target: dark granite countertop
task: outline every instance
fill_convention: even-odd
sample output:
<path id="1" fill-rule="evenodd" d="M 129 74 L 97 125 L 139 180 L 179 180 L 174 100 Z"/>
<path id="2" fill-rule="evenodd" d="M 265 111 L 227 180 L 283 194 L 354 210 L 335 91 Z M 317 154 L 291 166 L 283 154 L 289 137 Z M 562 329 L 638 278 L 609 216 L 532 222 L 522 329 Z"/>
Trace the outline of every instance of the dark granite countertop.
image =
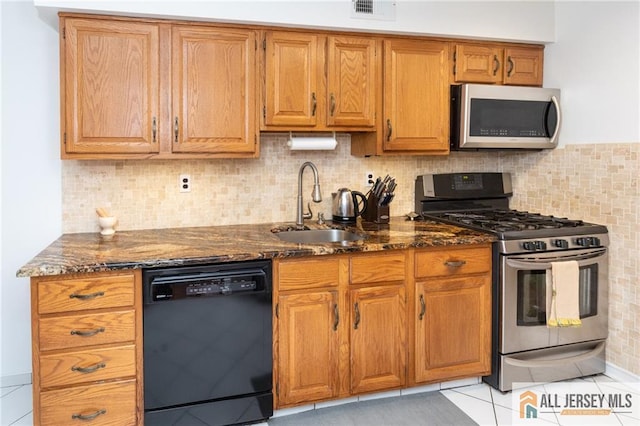
<path id="1" fill-rule="evenodd" d="M 150 230 L 119 231 L 109 239 L 103 237 L 98 233 L 86 233 L 64 234 L 16 272 L 18 277 L 42 276 L 75 273 L 170 266 L 193 265 L 217 262 L 224 262 L 357 252 L 368 252 L 416 247 L 442 246 L 461 244 L 478 244 L 495 241 L 492 235 L 450 225 L 428 221 L 408 221 L 403 218 L 392 218 L 389 225 L 378 225 L 359 222 L 350 226 L 328 222 L 324 225 L 317 225 L 313 220 L 305 223 L 310 229 L 333 228 L 347 229 L 367 235 L 367 239 L 345 243 L 300 244 L 281 241 L 274 232 L 292 227 L 293 223 L 272 223 L 268 224 L 158 229 Z"/>

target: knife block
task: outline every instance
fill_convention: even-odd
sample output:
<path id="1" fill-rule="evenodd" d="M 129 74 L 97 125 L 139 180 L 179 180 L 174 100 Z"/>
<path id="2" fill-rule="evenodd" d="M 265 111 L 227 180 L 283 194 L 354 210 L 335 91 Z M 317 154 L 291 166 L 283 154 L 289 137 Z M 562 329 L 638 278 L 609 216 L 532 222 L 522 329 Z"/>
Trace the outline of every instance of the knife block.
<path id="1" fill-rule="evenodd" d="M 367 207 L 362 215 L 363 220 L 374 223 L 381 224 L 388 224 L 390 217 L 389 210 L 389 205 L 381 206 L 379 203 L 380 199 L 373 194 L 369 194 L 367 201 Z"/>

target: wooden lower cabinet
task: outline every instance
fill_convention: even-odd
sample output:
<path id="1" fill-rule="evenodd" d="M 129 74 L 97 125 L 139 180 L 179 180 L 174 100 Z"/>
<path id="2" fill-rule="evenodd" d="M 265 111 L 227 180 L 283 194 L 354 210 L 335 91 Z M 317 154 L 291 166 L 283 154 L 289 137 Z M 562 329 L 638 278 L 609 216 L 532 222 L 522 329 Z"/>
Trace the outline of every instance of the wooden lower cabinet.
<path id="1" fill-rule="evenodd" d="M 277 391 L 280 403 L 286 405 L 310 401 L 329 399 L 336 397 L 338 389 L 338 363 L 339 337 L 338 333 L 339 317 L 337 291 L 329 290 L 298 294 L 287 294 L 278 296 L 279 339 L 278 346 L 279 366 L 277 376 Z"/>
<path id="2" fill-rule="evenodd" d="M 105 426 L 111 426 L 134 425 L 139 424 L 137 420 L 136 393 L 136 380 L 129 380 L 110 383 L 105 383 L 46 391 L 41 393 L 40 423 L 59 426 L 68 425 L 87 424 Z"/>
<path id="3" fill-rule="evenodd" d="M 141 425 L 143 421 L 142 376 L 142 290 L 140 270 L 42 277 L 35 277 L 31 279 L 33 355 L 33 419 L 35 425 L 74 425 L 81 424 L 122 426 L 127 425 Z"/>
<path id="4" fill-rule="evenodd" d="M 350 291 L 351 307 L 350 341 L 351 355 L 351 394 L 357 394 L 400 387 L 405 384 L 406 346 L 405 283 L 397 285 L 361 288 Z"/>
<path id="5" fill-rule="evenodd" d="M 414 363 L 415 383 L 422 383 L 489 374 L 491 365 L 491 251 L 488 247 L 478 248 L 424 251 L 416 253 L 415 310 L 416 314 Z"/>
<path id="6" fill-rule="evenodd" d="M 282 259 L 274 260 L 274 367 L 275 409 L 374 392 L 403 388 L 421 384 L 490 374 L 491 322 L 491 246 L 483 245 L 397 250 L 378 252 Z"/>

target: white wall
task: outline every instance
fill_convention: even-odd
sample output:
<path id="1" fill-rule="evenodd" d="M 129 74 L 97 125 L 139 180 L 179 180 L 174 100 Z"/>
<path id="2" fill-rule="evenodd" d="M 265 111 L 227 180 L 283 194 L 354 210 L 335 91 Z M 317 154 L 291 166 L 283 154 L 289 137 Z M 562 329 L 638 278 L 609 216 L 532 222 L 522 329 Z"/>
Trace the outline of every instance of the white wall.
<path id="1" fill-rule="evenodd" d="M 0 375 L 3 379 L 31 372 L 29 302 L 28 279 L 15 279 L 15 271 L 61 234 L 61 163 L 58 152 L 59 128 L 58 37 L 54 9 L 44 8 L 38 11 L 31 2 L 8 2 L 2 1 L 2 140 L 0 144 L 2 163 L 2 213 L 0 235 L 2 242 L 0 297 L 1 346 Z M 638 142 L 638 65 L 640 54 L 638 47 L 638 2 L 616 3 L 566 2 L 557 3 L 558 43 L 547 46 L 545 85 L 562 87 L 566 122 L 560 139 L 572 143 L 619 141 Z M 538 20 L 546 16 L 545 23 L 554 22 L 552 2 L 535 2 L 539 10 L 531 3 L 479 2 L 465 9 L 468 19 L 471 11 L 483 10 L 482 16 L 502 8 L 512 14 L 521 13 L 517 27 L 509 22 L 497 26 L 481 18 L 460 26 L 450 7 L 440 2 L 429 2 L 416 14 L 406 13 L 408 7 L 419 8 L 418 3 L 398 0 L 396 30 L 406 21 L 413 31 L 440 33 L 455 29 L 480 36 L 513 39 L 552 40 L 554 31 Z M 281 8 L 282 3 L 261 2 L 261 8 L 245 7 L 234 14 L 246 13 L 247 19 L 285 19 L 298 25 L 309 24 L 328 26 L 336 9 L 322 9 L 322 20 L 309 13 L 308 4 Z M 190 17 L 202 10 L 210 14 L 222 13 L 222 9 L 203 3 L 164 2 L 154 5 L 166 11 L 173 8 L 180 17 L 180 11 L 187 10 Z M 526 22 L 531 15 L 543 31 L 535 32 Z M 117 2 L 120 10 L 129 10 L 135 2 Z M 594 114 L 591 99 L 600 99 L 602 107 Z M 447 9 L 446 20 L 431 12 L 439 9 Z M 36 0 L 36 4 L 62 4 L 58 1 Z M 588 131 L 582 131 L 582 123 L 589 123 Z M 64 2 L 76 8 L 79 2 Z M 611 88 L 600 89 L 601 83 Z"/>
<path id="2" fill-rule="evenodd" d="M 6 384 L 31 370 L 30 309 L 29 279 L 14 277 L 17 269 L 57 238 L 61 232 L 61 166 L 59 158 L 58 33 L 50 27 L 43 24 L 31 2 L 3 2 L 1 3 L 2 59 L 2 138 L 0 146 L 2 157 L 2 224 L 1 231 L 2 248 L 0 294 L 1 349 L 0 376 Z"/>
<path id="3" fill-rule="evenodd" d="M 103 1 L 35 0 L 34 4 L 39 7 L 71 11 L 88 11 L 94 13 L 110 13 L 133 14 L 140 16 L 168 17 L 250 23 L 269 23 L 288 26 L 299 26 L 334 29 L 342 28 L 373 31 L 489 38 L 509 40 L 549 42 L 554 41 L 554 6 L 552 1 L 529 0 L 495 1 L 473 0 L 460 1 L 406 0 L 380 0 L 395 4 L 395 20 L 368 20 L 351 18 L 351 0 L 222 0 L 190 1 L 135 1 L 123 2 Z"/>
<path id="4" fill-rule="evenodd" d="M 559 145 L 593 143 L 640 142 L 640 1 L 631 1 L 582 2 L 562 1 L 556 3 L 557 43 L 546 46 L 545 55 L 544 84 L 548 87 L 558 87 L 562 88 L 563 121 Z"/>

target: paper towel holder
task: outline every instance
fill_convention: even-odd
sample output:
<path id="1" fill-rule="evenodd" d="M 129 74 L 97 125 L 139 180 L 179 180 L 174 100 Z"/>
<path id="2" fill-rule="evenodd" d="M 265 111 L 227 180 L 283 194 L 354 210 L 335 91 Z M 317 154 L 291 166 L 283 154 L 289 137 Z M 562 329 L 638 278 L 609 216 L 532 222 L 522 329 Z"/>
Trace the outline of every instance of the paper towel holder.
<path id="1" fill-rule="evenodd" d="M 287 144 L 291 150 L 333 150 L 337 147 L 336 131 L 332 132 L 332 137 L 324 136 L 300 137 L 294 138 L 292 130 L 289 133 L 289 137 Z"/>

